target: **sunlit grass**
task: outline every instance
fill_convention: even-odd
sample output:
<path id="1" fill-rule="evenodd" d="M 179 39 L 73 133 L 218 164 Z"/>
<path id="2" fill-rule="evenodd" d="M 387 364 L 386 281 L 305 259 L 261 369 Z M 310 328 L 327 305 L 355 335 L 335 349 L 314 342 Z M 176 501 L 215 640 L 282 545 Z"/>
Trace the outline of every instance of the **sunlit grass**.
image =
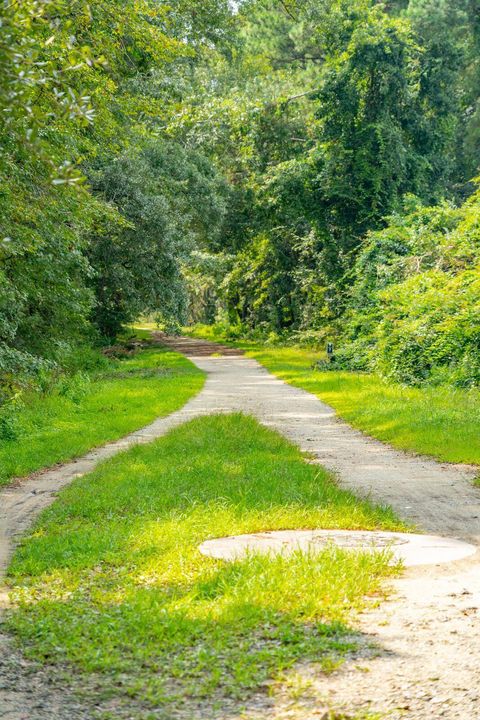
<path id="1" fill-rule="evenodd" d="M 463 390 L 445 386 L 414 388 L 386 382 L 374 375 L 344 372 L 312 370 L 312 366 L 322 353 L 295 347 L 265 347 L 258 343 L 245 341 L 235 343 L 282 380 L 313 393 L 336 410 L 339 415 L 353 426 L 380 440 L 387 442 L 397 448 L 431 456 L 447 462 L 480 464 L 480 393 L 479 389 Z M 191 334 L 215 340 L 222 340 L 204 325 L 196 329 L 188 330 Z"/>
<path id="2" fill-rule="evenodd" d="M 118 438 L 145 425 L 157 417 L 166 415 L 176 410 L 201 389 L 204 381 L 204 374 L 183 356 L 161 347 L 153 347 L 139 351 L 126 359 L 107 364 L 106 368 L 96 371 L 78 392 L 62 394 L 58 388 L 47 394 L 34 394 L 26 397 L 24 406 L 16 414 L 17 438 L 0 440 L 0 486 L 14 477 L 23 476 L 38 469 L 79 456 L 96 446 Z"/>
<path id="3" fill-rule="evenodd" d="M 307 528 L 399 529 L 401 525 L 389 509 L 375 507 L 336 487 L 325 470 L 305 462 L 299 450 L 273 432 L 240 414 L 196 419 L 150 445 L 136 447 L 111 459 L 61 492 L 59 499 L 41 518 L 34 531 L 16 553 L 9 574 L 19 606 L 9 617 L 8 626 L 17 634 L 29 656 L 47 663 L 68 664 L 78 672 L 93 675 L 98 688 L 104 686 L 119 700 L 130 697 L 151 707 L 168 707 L 167 718 L 185 703 L 222 702 L 222 697 L 243 698 L 302 659 L 317 662 L 327 670 L 353 645 L 345 635 L 352 614 L 364 607 L 366 595 L 382 594 L 383 579 L 394 572 L 388 564 L 388 553 L 358 554 L 329 548 L 319 555 L 297 554 L 290 558 L 253 556 L 230 564 L 202 556 L 197 545 L 209 538 L 268 529 Z"/>

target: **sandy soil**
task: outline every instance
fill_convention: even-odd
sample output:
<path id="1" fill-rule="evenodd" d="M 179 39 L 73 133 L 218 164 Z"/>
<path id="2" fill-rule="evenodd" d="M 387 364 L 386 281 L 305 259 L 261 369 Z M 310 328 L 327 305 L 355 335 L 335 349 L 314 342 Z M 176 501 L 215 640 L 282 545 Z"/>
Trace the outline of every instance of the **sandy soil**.
<path id="1" fill-rule="evenodd" d="M 337 474 L 340 484 L 379 503 L 391 505 L 399 515 L 427 532 L 457 537 L 480 545 L 480 491 L 470 484 L 476 469 L 437 463 L 426 458 L 407 456 L 359 433 L 337 419 L 333 410 L 305 391 L 287 385 L 271 375 L 255 361 L 210 342 L 162 337 L 162 341 L 190 356 L 197 365 L 209 374 L 204 389 L 180 410 L 123 439 L 96 450 L 81 459 L 13 484 L 0 494 L 0 572 L 5 569 L 16 538 L 28 528 L 42 508 L 52 502 L 58 489 L 75 477 L 91 470 L 96 464 L 135 443 L 148 442 L 193 417 L 218 412 L 242 411 L 256 416 L 264 424 L 279 431 Z M 359 710 L 380 711 L 390 719 L 433 720 L 437 718 L 480 720 L 480 650 L 477 637 L 480 626 L 480 552 L 465 561 L 409 570 L 395 584 L 393 600 L 360 617 L 359 630 L 363 633 L 362 648 L 336 672 L 326 677 L 312 665 L 295 668 L 304 691 L 288 694 L 281 690 L 268 697 L 258 695 L 246 711 L 229 710 L 223 717 L 253 720 L 310 720 L 328 717 L 326 709 L 332 706 L 351 717 Z M 95 711 L 82 708 L 55 674 L 25 662 L 5 635 L 0 635 L 0 719 L 5 720 L 74 720 L 95 717 Z M 204 714 L 192 714 L 192 720 L 207 720 Z M 5 592 L 0 602 L 7 603 Z"/>

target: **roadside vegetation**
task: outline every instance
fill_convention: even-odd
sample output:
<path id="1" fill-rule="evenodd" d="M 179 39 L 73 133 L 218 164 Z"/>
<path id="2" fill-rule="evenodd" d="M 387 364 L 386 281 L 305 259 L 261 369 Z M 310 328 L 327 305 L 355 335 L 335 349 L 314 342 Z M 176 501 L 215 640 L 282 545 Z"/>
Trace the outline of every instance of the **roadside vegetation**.
<path id="1" fill-rule="evenodd" d="M 180 266 L 197 244 L 216 236 L 224 214 L 225 182 L 205 154 L 171 138 L 163 131 L 172 114 L 177 114 L 179 98 L 190 91 L 189 78 L 196 64 L 226 39 L 232 14 L 223 0 L 176 0 L 172 3 L 125 0 L 120 14 L 115 0 L 73 1 L 1 2 L 0 91 L 0 375 L 0 412 L 12 399 L 27 392 L 32 385 L 41 385 L 43 373 L 66 371 L 84 347 L 112 343 L 125 325 L 143 312 L 154 312 L 173 327 L 186 315 L 186 294 Z"/>
<path id="2" fill-rule="evenodd" d="M 331 547 L 317 555 L 300 553 L 292 558 L 252 556 L 245 560 L 227 563 L 202 556 L 197 546 L 207 538 L 271 529 L 308 527 L 399 530 L 403 527 L 390 510 L 373 505 L 339 489 L 325 470 L 306 462 L 297 448 L 248 417 L 236 414 L 195 419 L 149 445 L 135 447 L 103 463 L 94 472 L 73 482 L 41 517 L 17 551 L 8 572 L 15 604 L 6 624 L 20 638 L 27 656 L 89 678 L 95 686 L 95 703 L 106 702 L 115 717 L 122 717 L 123 704 L 138 703 L 146 718 L 152 708 L 165 708 L 165 717 L 174 717 L 177 709 L 204 703 L 218 710 L 229 697 L 240 703 L 270 680 L 277 680 L 298 660 L 312 660 L 328 672 L 355 643 L 346 634 L 355 612 L 383 596 L 384 580 L 396 572 L 389 564 L 389 552 L 354 554 Z"/>
<path id="3" fill-rule="evenodd" d="M 114 0 L 43 0 L 39 2 L 4 3 L 0 55 L 0 285 L 0 408 L 47 371 L 65 369 L 82 346 L 112 341 L 126 325 L 142 315 L 156 315 L 168 330 L 187 323 L 223 321 L 245 333 L 336 343 L 338 370 L 370 370 L 393 382 L 476 387 L 480 381 L 479 191 L 480 103 L 480 25 L 474 0 L 324 0 L 202 0 L 125 0 L 120 17 Z"/>
<path id="4" fill-rule="evenodd" d="M 123 436 L 145 425 L 157 417 L 166 415 L 180 408 L 189 398 L 200 390 L 204 381 L 203 373 L 183 356 L 158 346 L 137 348 L 129 352 L 124 345 L 117 345 L 118 358 L 108 357 L 96 351 L 87 351 L 77 358 L 78 369 L 57 377 L 45 374 L 43 391 L 38 387 L 22 394 L 18 400 L 10 403 L 0 416 L 0 486 L 14 477 L 20 477 L 37 470 L 81 455 L 96 446 Z"/>
<path id="5" fill-rule="evenodd" d="M 360 430 L 399 449 L 432 456 L 447 462 L 480 464 L 480 392 L 478 388 L 462 389 L 446 385 L 413 387 L 387 381 L 374 374 L 325 369 L 325 352 L 293 346 L 270 345 L 250 340 L 234 340 L 222 326 L 198 326 L 185 329 L 186 333 L 193 336 L 238 346 L 282 380 L 313 393 L 336 410 L 339 416 Z"/>

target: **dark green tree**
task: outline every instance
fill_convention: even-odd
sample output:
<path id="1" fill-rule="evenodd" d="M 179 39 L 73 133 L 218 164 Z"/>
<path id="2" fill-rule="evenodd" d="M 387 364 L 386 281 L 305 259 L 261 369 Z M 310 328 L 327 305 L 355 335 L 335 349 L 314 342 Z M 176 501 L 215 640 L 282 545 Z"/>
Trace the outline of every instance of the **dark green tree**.
<path id="1" fill-rule="evenodd" d="M 223 220 L 225 185 L 209 162 L 199 154 L 186 151 L 175 143 L 157 140 L 149 142 L 141 151 L 130 150 L 92 175 L 96 192 L 115 205 L 123 220 L 122 225 L 114 233 L 102 232 L 94 237 L 88 248 L 88 256 L 92 270 L 92 284 L 96 300 L 93 317 L 102 335 L 113 339 L 124 324 L 134 320 L 142 313 L 155 313 L 171 326 L 186 321 L 187 300 L 181 266 L 187 259 L 192 250 L 214 241 Z"/>

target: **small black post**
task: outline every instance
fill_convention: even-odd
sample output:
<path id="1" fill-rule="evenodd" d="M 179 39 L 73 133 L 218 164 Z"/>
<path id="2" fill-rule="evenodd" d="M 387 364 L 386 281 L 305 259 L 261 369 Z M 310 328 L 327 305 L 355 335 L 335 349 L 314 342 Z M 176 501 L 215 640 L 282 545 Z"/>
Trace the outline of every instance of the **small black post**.
<path id="1" fill-rule="evenodd" d="M 334 357 L 334 346 L 332 342 L 328 342 L 326 347 L 327 355 L 327 359 L 330 364 L 333 361 Z"/>

